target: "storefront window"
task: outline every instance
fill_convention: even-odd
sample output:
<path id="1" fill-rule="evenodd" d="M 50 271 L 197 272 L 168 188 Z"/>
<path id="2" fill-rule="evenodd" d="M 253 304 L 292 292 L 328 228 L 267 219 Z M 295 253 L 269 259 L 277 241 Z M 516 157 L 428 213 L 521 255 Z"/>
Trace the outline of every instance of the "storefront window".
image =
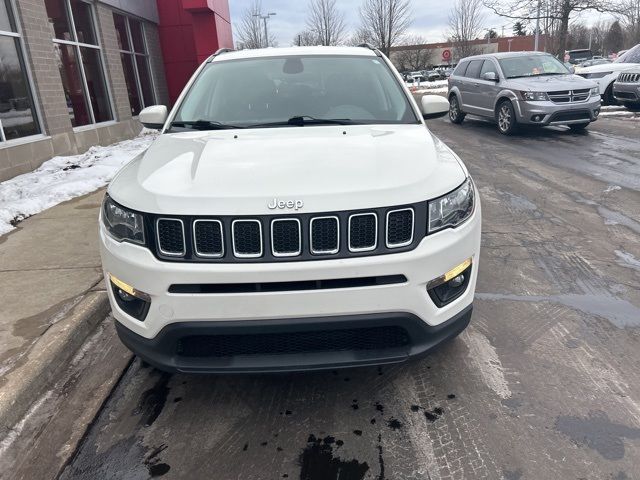
<path id="1" fill-rule="evenodd" d="M 155 103 L 155 96 L 149 66 L 149 61 L 145 43 L 142 22 L 114 13 L 114 21 L 120 49 L 121 57 L 132 116 L 138 115 L 141 109 Z"/>
<path id="2" fill-rule="evenodd" d="M 33 104 L 33 100 L 22 53 L 20 35 L 17 31 L 9 0 L 0 0 L 0 142 L 33 135 L 40 133 L 40 129 Z"/>
<path id="3" fill-rule="evenodd" d="M 54 41 L 60 73 L 68 107 L 70 120 L 74 127 L 113 120 L 111 104 L 106 84 L 102 60 L 101 49 L 95 32 L 92 5 L 82 0 L 45 0 L 49 22 L 53 25 L 55 36 Z"/>

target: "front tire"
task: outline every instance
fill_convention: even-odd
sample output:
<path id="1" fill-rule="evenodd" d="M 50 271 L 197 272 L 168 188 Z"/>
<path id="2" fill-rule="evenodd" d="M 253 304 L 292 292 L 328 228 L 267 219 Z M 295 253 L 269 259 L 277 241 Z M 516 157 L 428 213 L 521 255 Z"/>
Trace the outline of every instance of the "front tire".
<path id="1" fill-rule="evenodd" d="M 613 95 L 613 81 L 607 88 L 603 96 L 603 105 L 617 105 L 617 101 L 615 99 Z"/>
<path id="2" fill-rule="evenodd" d="M 504 135 L 513 135 L 518 130 L 518 126 L 513 105 L 510 100 L 503 100 L 498 106 L 496 114 L 496 119 L 500 133 Z"/>
<path id="3" fill-rule="evenodd" d="M 450 105 L 449 114 L 450 121 L 455 124 L 461 124 L 465 118 L 465 114 L 461 111 L 459 102 L 456 95 L 451 95 L 449 101 Z"/>
<path id="4" fill-rule="evenodd" d="M 583 131 L 588 127 L 589 123 L 583 123 L 581 124 L 573 124 L 569 125 L 570 130 L 574 132 L 578 132 Z"/>

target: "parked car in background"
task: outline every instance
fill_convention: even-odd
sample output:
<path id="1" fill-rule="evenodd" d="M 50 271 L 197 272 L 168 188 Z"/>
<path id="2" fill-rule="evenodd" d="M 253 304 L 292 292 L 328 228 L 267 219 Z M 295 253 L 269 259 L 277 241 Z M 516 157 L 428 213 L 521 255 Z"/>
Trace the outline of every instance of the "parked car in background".
<path id="1" fill-rule="evenodd" d="M 435 70 L 430 70 L 426 72 L 426 76 L 428 81 L 431 82 L 444 79 L 445 77 L 439 71 Z"/>
<path id="2" fill-rule="evenodd" d="M 615 81 L 613 87 L 613 95 L 616 101 L 621 103 L 631 110 L 640 110 L 640 66 L 621 72 Z"/>
<path id="3" fill-rule="evenodd" d="M 536 52 L 512 52 L 480 55 L 463 59 L 453 73 L 449 80 L 450 121 L 460 124 L 468 113 L 496 120 L 501 133 L 508 135 L 514 133 L 521 124 L 541 126 L 556 125 L 567 125 L 573 130 L 581 130 L 598 118 L 601 101 L 597 84 L 570 73 L 564 64 L 549 54 Z"/>
<path id="4" fill-rule="evenodd" d="M 616 79 L 621 72 L 636 66 L 640 66 L 640 43 L 617 58 L 614 62 L 606 64 L 596 65 L 579 70 L 577 74 L 586 79 L 593 80 L 598 84 L 601 96 L 605 105 L 615 104 L 616 101 L 613 95 L 613 85 Z"/>
<path id="5" fill-rule="evenodd" d="M 590 60 L 588 60 L 577 65 L 576 66 L 576 72 L 577 72 L 581 71 L 579 69 L 597 65 L 612 63 L 612 61 L 608 59 L 606 59 L 599 57 L 601 58 L 594 58 Z"/>
<path id="6" fill-rule="evenodd" d="M 572 63 L 570 64 L 576 65 L 593 58 L 593 52 L 589 49 L 577 49 L 573 50 L 569 50 L 565 52 L 565 62 Z"/>

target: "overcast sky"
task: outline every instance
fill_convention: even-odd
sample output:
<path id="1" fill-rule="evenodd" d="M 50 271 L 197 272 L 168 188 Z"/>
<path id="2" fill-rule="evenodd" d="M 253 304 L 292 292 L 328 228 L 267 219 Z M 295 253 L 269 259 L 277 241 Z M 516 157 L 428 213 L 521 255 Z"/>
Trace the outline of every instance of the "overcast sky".
<path id="1" fill-rule="evenodd" d="M 286 46 L 291 45 L 296 34 L 304 28 L 308 0 L 262 0 L 264 13 L 273 12 L 278 14 L 269 20 L 268 30 L 275 35 L 279 46 Z M 452 0 L 411 0 L 411 4 L 414 21 L 408 33 L 422 35 L 430 42 L 439 42 L 444 40 L 448 29 L 447 24 L 449 9 Z M 338 0 L 337 4 L 340 10 L 344 12 L 349 31 L 355 30 L 359 24 L 359 10 L 362 0 Z M 507 36 L 512 34 L 512 20 L 495 16 L 487 11 L 485 23 L 485 28 L 494 28 L 501 34 L 504 25 L 504 32 Z M 232 24 L 235 27 L 245 9 L 251 4 L 253 0 L 229 0 Z"/>

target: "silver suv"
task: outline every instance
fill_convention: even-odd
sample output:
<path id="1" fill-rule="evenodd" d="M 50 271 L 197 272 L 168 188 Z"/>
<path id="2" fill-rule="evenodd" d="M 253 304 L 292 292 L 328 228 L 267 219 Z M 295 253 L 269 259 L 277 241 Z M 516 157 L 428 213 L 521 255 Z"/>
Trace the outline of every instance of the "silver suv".
<path id="1" fill-rule="evenodd" d="M 565 65 L 549 54 L 536 52 L 512 52 L 473 56 L 461 60 L 449 79 L 448 97 L 450 104 L 450 120 L 458 125 L 469 114 L 495 119 L 501 133 L 508 135 L 515 132 L 519 124 L 544 126 L 555 125 L 567 125 L 573 130 L 582 130 L 591 122 L 597 119 L 600 111 L 601 101 L 598 87 L 595 83 L 570 73 Z"/>

